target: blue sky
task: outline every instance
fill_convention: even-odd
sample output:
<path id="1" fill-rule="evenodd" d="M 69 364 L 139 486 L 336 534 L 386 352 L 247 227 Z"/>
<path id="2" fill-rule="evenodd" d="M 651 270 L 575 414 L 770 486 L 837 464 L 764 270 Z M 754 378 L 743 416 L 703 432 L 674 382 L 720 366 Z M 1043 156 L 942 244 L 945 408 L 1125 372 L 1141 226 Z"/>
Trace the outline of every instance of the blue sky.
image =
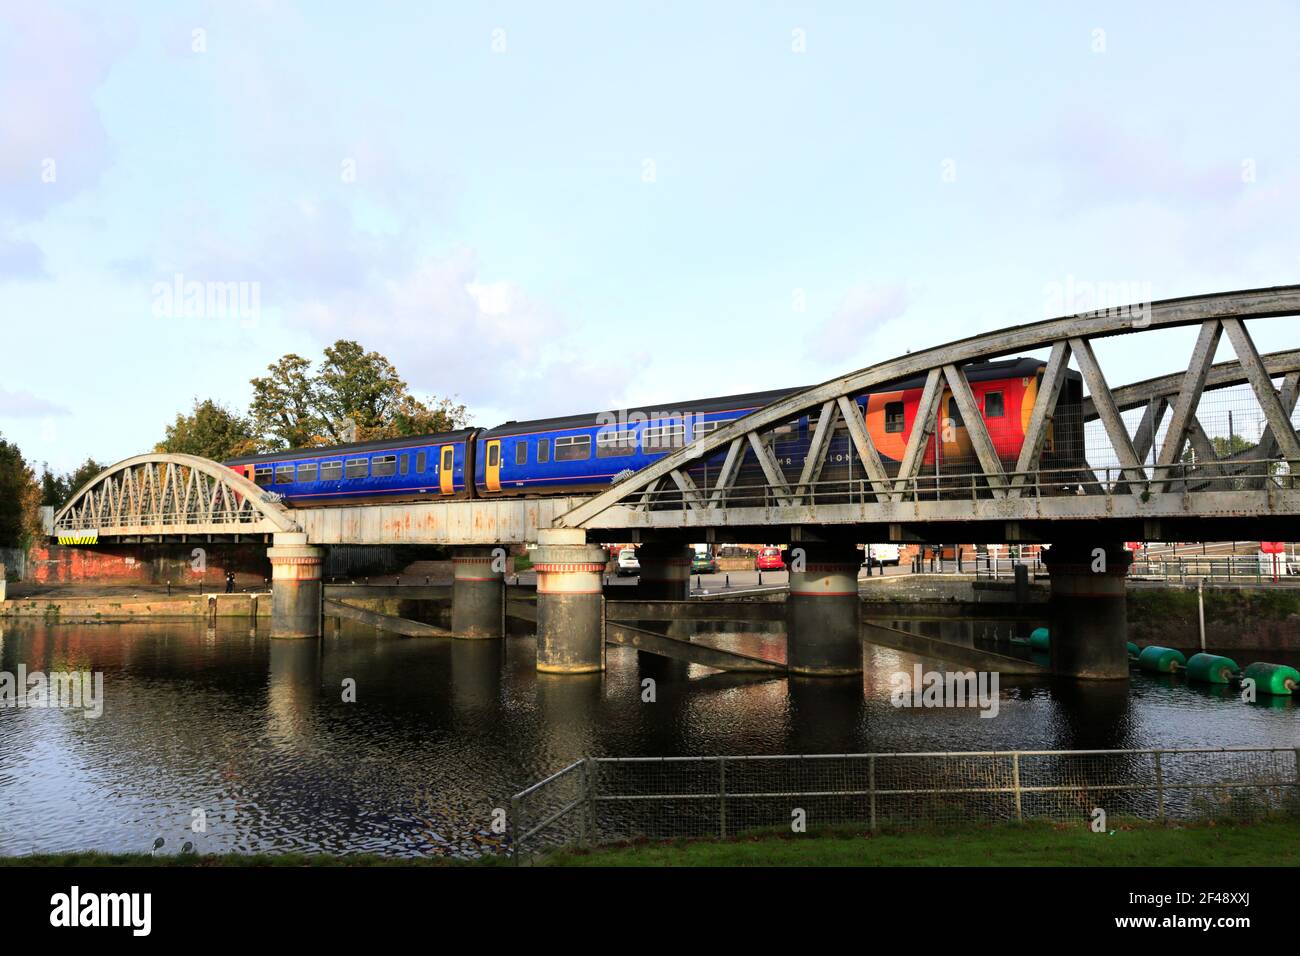
<path id="1" fill-rule="evenodd" d="M 67 469 L 88 455 L 110 462 L 152 447 L 167 422 L 199 396 L 245 406 L 251 378 L 288 350 L 313 357 L 339 336 L 388 354 L 418 394 L 457 395 L 480 423 L 815 382 L 924 346 L 1043 317 L 1061 283 L 1129 283 L 1156 298 L 1300 282 L 1300 8 L 1295 4 L 550 3 L 0 3 L 0 432 L 33 459 Z M 1187 333 L 1152 333 L 1098 350 L 1116 384 L 1182 368 L 1191 344 Z M 257 289 L 256 312 L 192 315 L 157 303 L 178 274 L 182 281 Z M 1257 323 L 1261 349 L 1295 347 L 1294 319 Z"/>

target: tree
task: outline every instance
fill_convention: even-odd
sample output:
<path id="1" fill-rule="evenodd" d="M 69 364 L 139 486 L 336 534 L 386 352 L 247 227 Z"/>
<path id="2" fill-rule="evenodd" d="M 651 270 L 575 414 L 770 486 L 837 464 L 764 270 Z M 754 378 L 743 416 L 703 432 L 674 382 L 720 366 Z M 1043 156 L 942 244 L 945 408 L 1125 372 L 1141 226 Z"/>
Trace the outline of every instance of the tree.
<path id="1" fill-rule="evenodd" d="M 27 548 L 41 529 L 39 508 L 41 489 L 32 470 L 16 445 L 0 439 L 0 547 Z"/>
<path id="2" fill-rule="evenodd" d="M 377 351 L 368 352 L 356 341 L 340 340 L 324 350 L 324 358 L 313 374 L 309 360 L 291 353 L 268 367 L 268 375 L 251 380 L 255 395 L 251 404 L 252 425 L 262 449 L 268 450 L 380 439 L 451 430 L 461 427 L 467 419 L 466 407 L 446 398 L 431 398 L 427 404 L 412 395 L 392 363 Z"/>
<path id="3" fill-rule="evenodd" d="M 48 465 L 44 465 L 40 481 L 40 505 L 59 508 L 67 502 L 75 492 L 101 472 L 105 466 L 89 457 L 85 462 L 72 471 L 61 475 L 51 472 Z"/>
<path id="4" fill-rule="evenodd" d="M 201 401 L 195 397 L 192 413 L 188 414 L 178 413 L 173 424 L 166 426 L 165 438 L 155 446 L 155 451 L 194 455 L 218 461 L 222 461 L 256 452 L 259 443 L 251 422 L 245 417 L 210 399 Z"/>

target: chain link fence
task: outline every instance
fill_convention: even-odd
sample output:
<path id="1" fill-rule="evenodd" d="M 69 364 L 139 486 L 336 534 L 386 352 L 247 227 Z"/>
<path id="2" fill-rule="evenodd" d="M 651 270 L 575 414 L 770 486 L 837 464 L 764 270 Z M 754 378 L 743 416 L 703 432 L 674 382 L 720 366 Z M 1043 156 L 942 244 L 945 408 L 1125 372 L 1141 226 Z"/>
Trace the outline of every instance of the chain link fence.
<path id="1" fill-rule="evenodd" d="M 815 828 L 851 824 L 875 830 L 908 829 L 1030 820 L 1089 823 L 1098 808 L 1109 816 L 1153 821 L 1215 819 L 1247 821 L 1279 813 L 1300 814 L 1300 748 L 1240 749 L 966 752 L 743 757 L 585 758 L 513 796 L 511 806 L 514 859 L 525 863 L 548 849 L 643 839 L 722 838 L 763 831 L 789 831 L 796 822 Z"/>

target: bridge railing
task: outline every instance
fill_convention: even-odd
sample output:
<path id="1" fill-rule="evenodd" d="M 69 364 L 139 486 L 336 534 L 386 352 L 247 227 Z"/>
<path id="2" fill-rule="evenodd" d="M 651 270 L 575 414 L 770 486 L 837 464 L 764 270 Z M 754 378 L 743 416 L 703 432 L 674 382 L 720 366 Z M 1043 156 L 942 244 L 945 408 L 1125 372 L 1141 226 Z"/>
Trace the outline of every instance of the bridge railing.
<path id="1" fill-rule="evenodd" d="M 1232 492 L 1295 488 L 1300 471 L 1300 460 L 1265 458 L 1233 461 L 1231 468 L 1187 462 L 1129 470 L 1121 467 L 1036 469 L 1028 471 L 934 473 L 877 481 L 864 477 L 812 481 L 798 486 L 774 481 L 737 483 L 719 491 L 711 485 L 707 474 L 694 475 L 690 484 L 652 488 L 638 497 L 637 506 L 654 511 L 729 508 L 770 508 L 794 505 L 903 503 L 980 500 L 1009 496 L 1020 498 L 1054 498 L 1075 495 L 1148 495 L 1159 492 Z"/>
<path id="2" fill-rule="evenodd" d="M 1300 748 L 1233 748 L 847 754 L 794 756 L 586 758 L 516 795 L 512 801 L 513 854 L 517 862 L 528 862 L 545 849 L 640 839 L 723 838 L 767 832 L 788 834 L 849 825 L 873 831 L 1034 820 L 1093 825 L 1100 810 L 1109 818 L 1155 821 L 1210 819 L 1244 821 L 1277 814 L 1300 815 Z"/>
<path id="3" fill-rule="evenodd" d="M 149 528 L 163 526 L 170 528 L 218 523 L 236 526 L 243 524 L 251 525 L 261 522 L 261 514 L 246 508 L 234 509 L 219 509 L 202 515 L 189 511 L 172 510 L 153 512 L 130 512 L 116 515 L 109 521 L 102 521 L 96 526 L 99 531 L 117 531 L 138 529 L 144 531 Z M 55 533 L 81 530 L 84 526 L 81 518 L 72 513 L 66 513 L 54 525 Z"/>

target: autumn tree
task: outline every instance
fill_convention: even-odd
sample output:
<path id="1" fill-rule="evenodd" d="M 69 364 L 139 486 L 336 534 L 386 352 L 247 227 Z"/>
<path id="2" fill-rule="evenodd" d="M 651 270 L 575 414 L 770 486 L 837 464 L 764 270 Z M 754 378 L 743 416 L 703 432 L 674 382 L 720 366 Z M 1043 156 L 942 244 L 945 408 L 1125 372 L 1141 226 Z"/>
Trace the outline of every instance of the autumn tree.
<path id="1" fill-rule="evenodd" d="M 0 546 L 6 547 L 27 548 L 41 529 L 39 508 L 41 497 L 41 489 L 31 468 L 16 445 L 0 438 Z"/>
<path id="2" fill-rule="evenodd" d="M 174 422 L 166 427 L 164 439 L 155 446 L 155 451 L 194 455 L 217 461 L 222 461 L 257 452 L 259 442 L 249 419 L 210 399 L 200 401 L 196 397 L 191 414 L 178 413 Z"/>
<path id="3" fill-rule="evenodd" d="M 53 472 L 44 464 L 40 482 L 40 504 L 44 506 L 52 506 L 58 509 L 68 501 L 75 492 L 101 472 L 105 466 L 92 458 L 88 459 L 70 473 L 58 474 Z"/>

